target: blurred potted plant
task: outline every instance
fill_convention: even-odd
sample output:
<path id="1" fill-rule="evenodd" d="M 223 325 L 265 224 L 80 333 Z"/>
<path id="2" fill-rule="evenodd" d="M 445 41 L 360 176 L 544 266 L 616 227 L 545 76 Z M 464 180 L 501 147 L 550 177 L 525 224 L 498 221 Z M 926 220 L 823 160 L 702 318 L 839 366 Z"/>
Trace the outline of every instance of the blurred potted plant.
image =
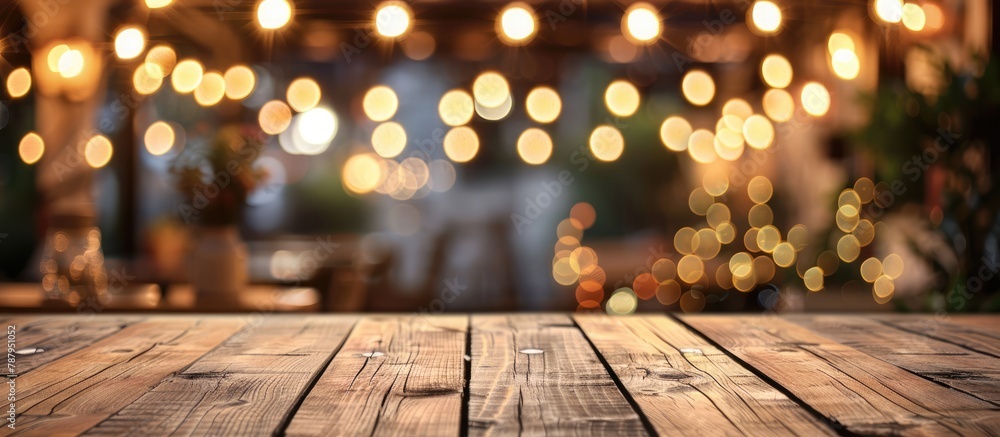
<path id="1" fill-rule="evenodd" d="M 184 223 L 194 226 L 191 263 L 191 280 L 200 301 L 234 301 L 246 286 L 248 257 L 246 246 L 240 236 L 238 225 L 248 196 L 261 177 L 253 167 L 263 145 L 263 134 L 258 130 L 240 125 L 222 127 L 212 141 L 200 147 L 195 146 L 186 149 L 177 157 L 172 169 L 184 201 L 178 208 Z"/>

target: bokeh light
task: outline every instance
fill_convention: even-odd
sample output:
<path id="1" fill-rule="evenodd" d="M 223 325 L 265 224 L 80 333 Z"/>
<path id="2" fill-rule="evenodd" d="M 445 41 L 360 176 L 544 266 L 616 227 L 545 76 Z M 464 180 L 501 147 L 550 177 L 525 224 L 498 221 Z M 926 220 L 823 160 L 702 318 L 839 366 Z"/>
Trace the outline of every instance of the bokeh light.
<path id="1" fill-rule="evenodd" d="M 824 286 L 824 270 L 817 266 L 815 266 L 808 269 L 803 276 L 804 284 L 809 291 L 816 292 L 822 290 Z"/>
<path id="2" fill-rule="evenodd" d="M 372 134 L 371 143 L 376 153 L 383 158 L 394 158 L 404 151 L 407 141 L 407 136 L 405 130 L 400 124 L 393 122 L 387 122 L 377 125 Z"/>
<path id="3" fill-rule="evenodd" d="M 343 183 L 346 188 L 351 191 L 358 194 L 364 194 L 372 191 L 384 177 L 381 173 L 381 168 L 377 157 L 373 154 L 358 154 L 350 157 L 345 163 L 342 172 Z"/>
<path id="4" fill-rule="evenodd" d="M 39 161 L 42 157 L 45 150 L 44 140 L 35 132 L 29 132 L 20 140 L 18 148 L 19 156 L 24 163 L 30 165 Z"/>
<path id="5" fill-rule="evenodd" d="M 287 89 L 286 96 L 289 106 L 297 112 L 304 112 L 313 108 L 319 103 L 321 96 L 321 91 L 317 82 L 311 78 L 303 77 L 295 80 L 290 83 Z"/>
<path id="6" fill-rule="evenodd" d="M 851 80 L 856 79 L 860 71 L 860 60 L 855 52 L 847 49 L 839 49 L 831 55 L 831 66 L 835 74 L 839 77 L 846 80 Z"/>
<path id="7" fill-rule="evenodd" d="M 903 13 L 903 0 L 873 0 L 873 9 L 877 18 L 886 23 L 898 23 L 901 21 Z"/>
<path id="8" fill-rule="evenodd" d="M 62 53 L 59 57 L 57 65 L 60 76 L 67 78 L 71 78 L 79 76 L 82 73 L 85 66 L 85 60 L 83 54 L 80 50 L 71 49 Z"/>
<path id="9" fill-rule="evenodd" d="M 151 48 L 146 54 L 144 64 L 148 66 L 153 65 L 159 66 L 162 76 L 165 77 L 172 72 L 177 62 L 177 57 L 175 52 L 170 46 L 164 45 L 158 45 Z"/>
<path id="10" fill-rule="evenodd" d="M 664 120 L 660 128 L 660 137 L 662 142 L 669 150 L 680 152 L 687 149 L 689 138 L 693 131 L 690 123 L 684 118 L 677 116 L 671 116 Z"/>
<path id="11" fill-rule="evenodd" d="M 773 2 L 764 0 L 757 0 L 751 7 L 750 16 L 751 14 L 751 22 L 756 30 L 762 33 L 773 33 L 781 27 L 782 15 L 780 8 Z"/>
<path id="12" fill-rule="evenodd" d="M 161 121 L 157 121 L 150 125 L 146 130 L 144 134 L 144 144 L 147 151 L 154 156 L 159 156 L 164 154 L 171 150 L 174 145 L 175 139 L 175 133 L 173 129 L 168 123 Z"/>
<path id="13" fill-rule="evenodd" d="M 459 163 L 464 163 L 470 161 L 477 155 L 479 148 L 479 139 L 477 134 L 472 128 L 465 126 L 461 126 L 450 129 L 446 134 L 443 141 L 443 146 L 446 156 L 453 161 Z"/>
<path id="14" fill-rule="evenodd" d="M 747 190 L 749 198 L 755 203 L 760 204 L 766 203 L 771 197 L 773 193 L 773 188 L 769 179 L 763 176 L 754 176 L 747 185 Z"/>
<path id="15" fill-rule="evenodd" d="M 474 104 L 472 96 L 468 93 L 462 90 L 451 90 L 444 94 L 441 99 L 438 108 L 439 115 L 444 123 L 450 126 L 461 126 L 467 124 L 472 118 L 474 114 Z"/>
<path id="16" fill-rule="evenodd" d="M 506 100 L 510 97 L 510 89 L 507 80 L 499 73 L 490 71 L 480 74 L 475 80 L 473 84 L 473 97 L 478 104 L 488 108 L 497 108 L 504 104 Z"/>
<path id="17" fill-rule="evenodd" d="M 527 3 L 517 2 L 509 5 L 501 11 L 498 22 L 498 34 L 505 43 L 512 45 L 523 45 L 530 41 L 537 29 L 536 22 L 533 9 Z"/>
<path id="18" fill-rule="evenodd" d="M 517 150 L 519 155 L 524 162 L 533 165 L 539 165 L 544 163 L 548 160 L 552 153 L 553 145 L 552 140 L 546 132 L 537 128 L 528 128 L 519 137 L 517 143 Z"/>
<path id="19" fill-rule="evenodd" d="M 631 4 L 625 12 L 622 22 L 622 33 L 632 42 L 638 44 L 650 44 L 656 41 L 660 35 L 661 31 L 661 24 L 658 12 L 654 7 L 646 3 L 639 3 Z"/>
<path id="20" fill-rule="evenodd" d="M 114 43 L 115 45 L 115 52 L 118 58 L 126 60 L 138 57 L 144 50 L 146 42 L 146 37 L 143 31 L 136 27 L 125 27 L 117 32 Z"/>
<path id="21" fill-rule="evenodd" d="M 299 115 L 296 127 L 297 132 L 301 139 L 311 147 L 303 148 L 301 143 L 297 145 L 300 151 L 306 154 L 316 154 L 326 150 L 332 140 L 336 135 L 339 125 L 337 116 L 329 109 L 321 107 L 317 107 L 309 110 Z"/>
<path id="22" fill-rule="evenodd" d="M 194 97 L 197 103 L 202 106 L 211 106 L 220 102 L 225 95 L 226 87 L 225 80 L 221 74 L 217 72 L 209 72 L 204 74 L 198 86 L 194 92 Z"/>
<path id="23" fill-rule="evenodd" d="M 774 128 L 770 121 L 765 117 L 760 115 L 751 115 L 745 122 L 743 126 L 743 134 L 747 144 L 756 149 L 765 149 L 771 146 L 774 140 L 775 134 Z"/>
<path id="24" fill-rule="evenodd" d="M 290 107 L 282 101 L 277 100 L 273 100 L 264 104 L 261 108 L 258 118 L 259 123 L 263 131 L 270 135 L 278 135 L 288 128 L 292 119 L 292 112 Z"/>
<path id="25" fill-rule="evenodd" d="M 830 95 L 826 87 L 819 83 L 815 82 L 810 82 L 805 84 L 801 92 L 801 103 L 803 108 L 808 114 L 819 117 L 825 115 L 828 111 L 831 104 Z"/>
<path id="26" fill-rule="evenodd" d="M 607 88 L 605 94 L 605 102 L 610 112 L 615 115 L 621 117 L 628 117 L 632 115 L 637 111 L 640 101 L 640 96 L 638 91 L 634 85 L 627 81 L 622 80 L 618 80 L 611 83 Z"/>
<path id="27" fill-rule="evenodd" d="M 412 18 L 412 12 L 407 4 L 399 1 L 391 1 L 380 4 L 377 9 L 375 15 L 375 28 L 379 35 L 390 38 L 396 38 L 406 33 L 410 29 Z"/>
<path id="28" fill-rule="evenodd" d="M 526 110 L 529 116 L 537 122 L 546 124 L 555 121 L 558 117 L 562 108 L 561 100 L 558 93 L 551 88 L 542 86 L 532 89 L 528 94 L 526 100 Z"/>
<path id="29" fill-rule="evenodd" d="M 241 100 L 247 97 L 254 91 L 256 84 L 256 76 L 252 69 L 243 65 L 238 65 L 230 68 L 224 73 L 225 95 L 226 97 L 233 100 Z"/>
<path id="30" fill-rule="evenodd" d="M 714 162 L 717 158 L 715 151 L 715 137 L 710 131 L 703 129 L 697 129 L 689 137 L 687 150 L 692 159 L 699 163 L 706 164 Z"/>
<path id="31" fill-rule="evenodd" d="M 261 28 L 271 30 L 280 29 L 289 23 L 292 15 L 292 8 L 290 2 L 286 0 L 262 0 L 258 5 L 256 9 L 256 17 Z"/>
<path id="32" fill-rule="evenodd" d="M 620 288 L 613 293 L 606 303 L 606 312 L 611 315 L 626 315 L 634 313 L 637 307 L 638 303 L 636 296 L 632 290 L 628 288 Z"/>
<path id="33" fill-rule="evenodd" d="M 84 149 L 84 156 L 87 163 L 93 168 L 97 169 L 105 166 L 109 163 L 113 153 L 113 148 L 109 139 L 102 135 L 95 135 L 88 140 Z"/>
<path id="34" fill-rule="evenodd" d="M 772 120 L 776 122 L 787 122 L 794 116 L 794 98 L 786 91 L 782 89 L 770 89 L 763 95 L 762 104 L 765 114 Z"/>
<path id="35" fill-rule="evenodd" d="M 783 56 L 776 54 L 771 54 L 764 58 L 761 64 L 761 75 L 765 83 L 772 88 L 786 88 L 791 82 L 793 78 L 793 70 L 789 61 Z"/>
<path id="36" fill-rule="evenodd" d="M 922 6 L 914 3 L 908 3 L 903 5 L 902 10 L 901 21 L 907 29 L 917 32 L 923 30 L 925 27 L 927 19 L 924 10 Z"/>
<path id="37" fill-rule="evenodd" d="M 623 152 L 624 148 L 624 139 L 621 133 L 614 127 L 607 125 L 601 125 L 594 129 L 591 134 L 589 140 L 589 146 L 592 153 L 596 158 L 602 161 L 608 162 L 617 160 Z"/>
<path id="38" fill-rule="evenodd" d="M 180 61 L 176 64 L 171 75 L 171 82 L 175 91 L 182 94 L 191 93 L 197 88 L 201 81 L 204 73 L 202 65 L 196 60 L 189 59 Z"/>
<path id="39" fill-rule="evenodd" d="M 691 103 L 697 106 L 702 106 L 706 105 L 711 101 L 715 94 L 715 85 L 711 76 L 706 72 L 699 70 L 692 70 L 686 74 L 682 80 L 682 92 L 686 99 Z"/>
<path id="40" fill-rule="evenodd" d="M 399 103 L 396 93 L 388 86 L 381 85 L 370 88 L 366 93 L 363 99 L 362 106 L 367 117 L 372 120 L 378 122 L 389 120 L 396 113 Z"/>

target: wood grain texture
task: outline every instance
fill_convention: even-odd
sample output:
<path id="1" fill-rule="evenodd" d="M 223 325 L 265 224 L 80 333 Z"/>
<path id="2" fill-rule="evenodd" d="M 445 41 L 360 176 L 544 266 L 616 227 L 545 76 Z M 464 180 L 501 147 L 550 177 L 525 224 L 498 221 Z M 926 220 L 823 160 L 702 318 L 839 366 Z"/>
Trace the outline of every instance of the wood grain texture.
<path id="1" fill-rule="evenodd" d="M 141 317 L 116 316 L 52 315 L 48 316 L 6 318 L 5 326 L 13 324 L 16 328 L 16 350 L 31 352 L 24 354 L 16 354 L 16 373 L 23 375 L 44 364 L 50 362 L 88 346 L 101 339 L 143 320 Z"/>
<path id="2" fill-rule="evenodd" d="M 168 377 L 146 394 L 90 431 L 86 435 L 166 435 L 177 436 L 210 435 L 264 436 L 277 433 L 294 407 L 305 394 L 305 390 L 318 375 L 341 344 L 356 320 L 349 316 L 330 317 L 268 316 L 259 323 L 249 326 L 201 358 L 179 374 Z"/>
<path id="3" fill-rule="evenodd" d="M 489 435 L 629 435 L 644 434 L 645 430 L 639 418 L 579 330 L 566 315 L 536 315 L 472 316 L 471 365 L 468 435 L 472 436 Z M 520 353 L 530 349 L 543 351 L 536 354 Z"/>
<path id="4" fill-rule="evenodd" d="M 984 320 L 979 316 L 919 315 L 878 315 L 875 319 L 894 327 L 956 345 L 972 351 L 1000 358 L 1000 331 L 990 325 L 997 323 Z"/>
<path id="5" fill-rule="evenodd" d="M 467 329 L 469 321 L 467 316 L 371 316 L 359 320 L 346 342 L 306 397 L 286 431 L 286 435 L 348 435 L 454 436 L 460 433 Z"/>
<path id="6" fill-rule="evenodd" d="M 91 428 L 140 397 L 171 373 L 179 371 L 235 333 L 243 326 L 243 318 L 197 317 L 155 317 L 131 326 L 60 359 L 40 366 L 22 377 L 18 377 L 17 428 L 13 435 L 77 435 Z"/>
<path id="7" fill-rule="evenodd" d="M 928 379 L 953 388 L 1000 407 L 1000 359 L 972 351 L 952 344 L 902 330 L 867 318 L 839 315 L 829 316 L 790 316 L 788 319 L 839 342 Z"/>
<path id="8" fill-rule="evenodd" d="M 774 381 L 819 412 L 842 425 L 850 432 L 869 435 L 1000 435 L 1000 410 L 991 404 L 939 385 L 785 320 L 770 316 L 684 316 L 683 321 Z"/>
<path id="9" fill-rule="evenodd" d="M 835 435 L 833 430 L 819 421 L 810 413 L 705 340 L 678 323 L 662 315 L 648 315 L 625 317 L 609 317 L 601 315 L 576 315 L 574 318 L 599 351 L 659 433 L 664 435 L 693 434 L 720 436 L 762 435 Z"/>

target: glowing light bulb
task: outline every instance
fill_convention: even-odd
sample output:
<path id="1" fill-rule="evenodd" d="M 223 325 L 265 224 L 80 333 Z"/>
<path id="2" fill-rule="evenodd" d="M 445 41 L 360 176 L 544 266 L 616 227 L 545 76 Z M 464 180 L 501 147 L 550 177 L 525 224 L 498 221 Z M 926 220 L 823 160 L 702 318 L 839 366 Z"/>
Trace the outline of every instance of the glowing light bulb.
<path id="1" fill-rule="evenodd" d="M 518 2 L 508 6 L 501 12 L 499 22 L 499 34 L 506 43 L 514 45 L 523 45 L 530 41 L 536 31 L 536 22 L 533 9 L 525 3 Z"/>
<path id="2" fill-rule="evenodd" d="M 138 28 L 134 27 L 128 27 L 120 30 L 115 37 L 115 51 L 117 56 L 121 59 L 133 59 L 139 56 L 145 48 L 146 40 L 144 33 Z"/>
<path id="3" fill-rule="evenodd" d="M 377 32 L 382 36 L 390 38 L 396 38 L 406 33 L 410 26 L 412 14 L 409 7 L 404 3 L 396 1 L 389 1 L 381 4 L 377 9 L 375 16 L 375 27 Z"/>
<path id="4" fill-rule="evenodd" d="M 257 5 L 256 15 L 259 25 L 264 29 L 273 30 L 281 28 L 287 25 L 291 18 L 292 14 L 292 8 L 290 3 L 286 0 L 263 0 Z"/>
<path id="5" fill-rule="evenodd" d="M 770 1 L 762 0 L 754 3 L 751 8 L 751 20 L 755 28 L 762 33 L 773 33 L 780 27 L 782 20 L 782 14 L 780 8 L 774 3 Z"/>
<path id="6" fill-rule="evenodd" d="M 657 40 L 661 33 L 661 21 L 657 9 L 646 3 L 637 3 L 630 6 L 626 11 L 622 23 L 623 33 L 631 42 L 639 44 L 651 44 Z"/>
<path id="7" fill-rule="evenodd" d="M 145 4 L 151 9 L 163 8 L 171 4 L 173 0 L 145 0 Z"/>

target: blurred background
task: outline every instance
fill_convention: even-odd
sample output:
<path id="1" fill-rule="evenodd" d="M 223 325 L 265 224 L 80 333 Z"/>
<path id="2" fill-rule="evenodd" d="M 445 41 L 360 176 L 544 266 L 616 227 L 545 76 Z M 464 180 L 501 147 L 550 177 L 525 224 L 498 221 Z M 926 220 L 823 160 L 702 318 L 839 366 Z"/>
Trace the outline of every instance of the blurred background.
<path id="1" fill-rule="evenodd" d="M 366 2 L 307 0 L 20 0 L 0 5 L 0 75 L 4 83 L 0 122 L 0 305 L 7 310 L 349 311 L 597 311 L 620 314 L 638 311 L 998 311 L 1000 200 L 992 178 L 1000 160 L 993 150 L 1000 141 L 1000 71 L 995 60 L 994 4 L 988 0 L 760 1 L 458 1 Z"/>

